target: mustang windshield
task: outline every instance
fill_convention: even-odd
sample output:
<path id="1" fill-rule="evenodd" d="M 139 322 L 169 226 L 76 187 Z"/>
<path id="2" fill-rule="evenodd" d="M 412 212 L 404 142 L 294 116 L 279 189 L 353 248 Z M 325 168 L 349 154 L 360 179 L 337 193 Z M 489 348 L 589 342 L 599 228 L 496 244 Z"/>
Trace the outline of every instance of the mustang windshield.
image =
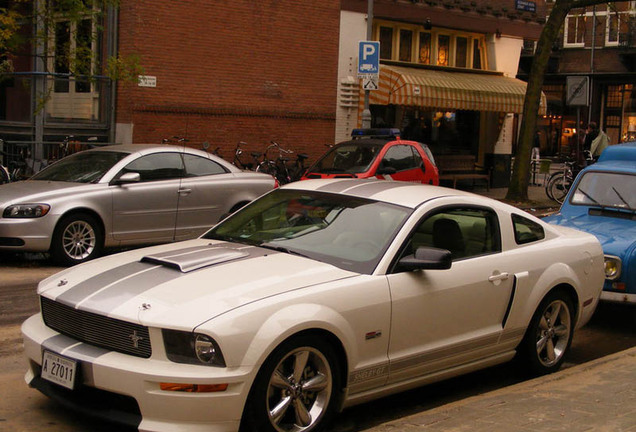
<path id="1" fill-rule="evenodd" d="M 90 183 L 99 181 L 104 174 L 113 166 L 122 159 L 129 155 L 128 153 L 99 151 L 100 152 L 80 152 L 66 157 L 47 167 L 30 178 L 32 180 L 60 181 L 65 182 Z"/>
<path id="2" fill-rule="evenodd" d="M 598 206 L 606 208 L 615 208 L 636 211 L 636 175 L 631 175 L 623 173 L 610 173 L 590 171 L 584 175 L 578 183 L 572 196 L 571 203 L 577 205 L 581 205 Z"/>
<path id="3" fill-rule="evenodd" d="M 301 191 L 281 189 L 274 191 L 245 207 L 205 234 L 202 238 L 223 240 L 259 246 L 293 254 L 305 256 L 346 269 L 362 273 L 371 273 L 401 226 L 411 212 L 410 209 L 366 199 L 311 191 Z"/>
<path id="4" fill-rule="evenodd" d="M 382 144 L 370 144 L 362 141 L 357 143 L 340 144 L 334 147 L 325 154 L 309 171 L 328 174 L 333 173 L 338 173 L 355 174 L 367 171 L 383 146 Z"/>

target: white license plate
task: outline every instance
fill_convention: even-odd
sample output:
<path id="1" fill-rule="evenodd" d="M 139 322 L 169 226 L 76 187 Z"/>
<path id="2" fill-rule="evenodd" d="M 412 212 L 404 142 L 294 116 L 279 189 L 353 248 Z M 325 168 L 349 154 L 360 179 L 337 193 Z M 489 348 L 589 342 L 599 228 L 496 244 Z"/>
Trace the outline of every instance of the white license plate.
<path id="1" fill-rule="evenodd" d="M 42 368 L 41 374 L 42 378 L 72 390 L 74 387 L 75 379 L 77 371 L 77 361 L 45 350 L 43 353 Z"/>

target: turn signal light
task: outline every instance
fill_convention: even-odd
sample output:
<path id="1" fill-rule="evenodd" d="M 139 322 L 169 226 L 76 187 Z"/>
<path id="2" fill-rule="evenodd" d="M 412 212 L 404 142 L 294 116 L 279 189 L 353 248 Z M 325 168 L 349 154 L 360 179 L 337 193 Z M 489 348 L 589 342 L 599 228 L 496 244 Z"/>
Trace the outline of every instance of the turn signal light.
<path id="1" fill-rule="evenodd" d="M 623 291 L 627 290 L 626 289 L 626 284 L 623 282 L 614 282 L 612 285 L 612 289 Z"/>
<path id="2" fill-rule="evenodd" d="M 197 393 L 220 392 L 224 391 L 228 388 L 228 384 L 191 384 L 169 383 L 160 383 L 160 389 L 164 391 L 171 391 L 188 392 Z"/>

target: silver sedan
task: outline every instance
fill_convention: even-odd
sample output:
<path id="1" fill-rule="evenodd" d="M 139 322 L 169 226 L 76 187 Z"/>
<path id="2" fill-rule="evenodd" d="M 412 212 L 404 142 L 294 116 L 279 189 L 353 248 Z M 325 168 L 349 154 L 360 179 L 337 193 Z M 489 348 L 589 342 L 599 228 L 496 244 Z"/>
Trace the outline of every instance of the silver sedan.
<path id="1" fill-rule="evenodd" d="M 244 171 L 219 158 L 202 151 L 183 147 L 148 145 L 119 145 L 88 150 L 69 156 L 46 168 L 28 180 L 0 186 L 0 251 L 21 251 L 50 252 L 55 261 L 64 265 L 72 265 L 92 259 L 100 255 L 104 247 L 110 247 L 161 243 L 196 238 L 225 216 L 275 187 L 275 180 L 269 175 Z"/>

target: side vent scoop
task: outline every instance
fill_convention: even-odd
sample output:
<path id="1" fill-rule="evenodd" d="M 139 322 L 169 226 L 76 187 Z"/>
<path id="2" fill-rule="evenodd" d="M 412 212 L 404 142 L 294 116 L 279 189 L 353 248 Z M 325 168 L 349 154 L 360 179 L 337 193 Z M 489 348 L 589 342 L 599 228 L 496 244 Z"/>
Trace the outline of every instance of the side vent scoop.
<path id="1" fill-rule="evenodd" d="M 194 249 L 178 250 L 155 255 L 144 256 L 141 260 L 141 262 L 164 266 L 176 269 L 184 273 L 187 273 L 202 268 L 223 263 L 245 257 L 249 255 L 247 252 L 226 248 L 198 248 Z"/>

